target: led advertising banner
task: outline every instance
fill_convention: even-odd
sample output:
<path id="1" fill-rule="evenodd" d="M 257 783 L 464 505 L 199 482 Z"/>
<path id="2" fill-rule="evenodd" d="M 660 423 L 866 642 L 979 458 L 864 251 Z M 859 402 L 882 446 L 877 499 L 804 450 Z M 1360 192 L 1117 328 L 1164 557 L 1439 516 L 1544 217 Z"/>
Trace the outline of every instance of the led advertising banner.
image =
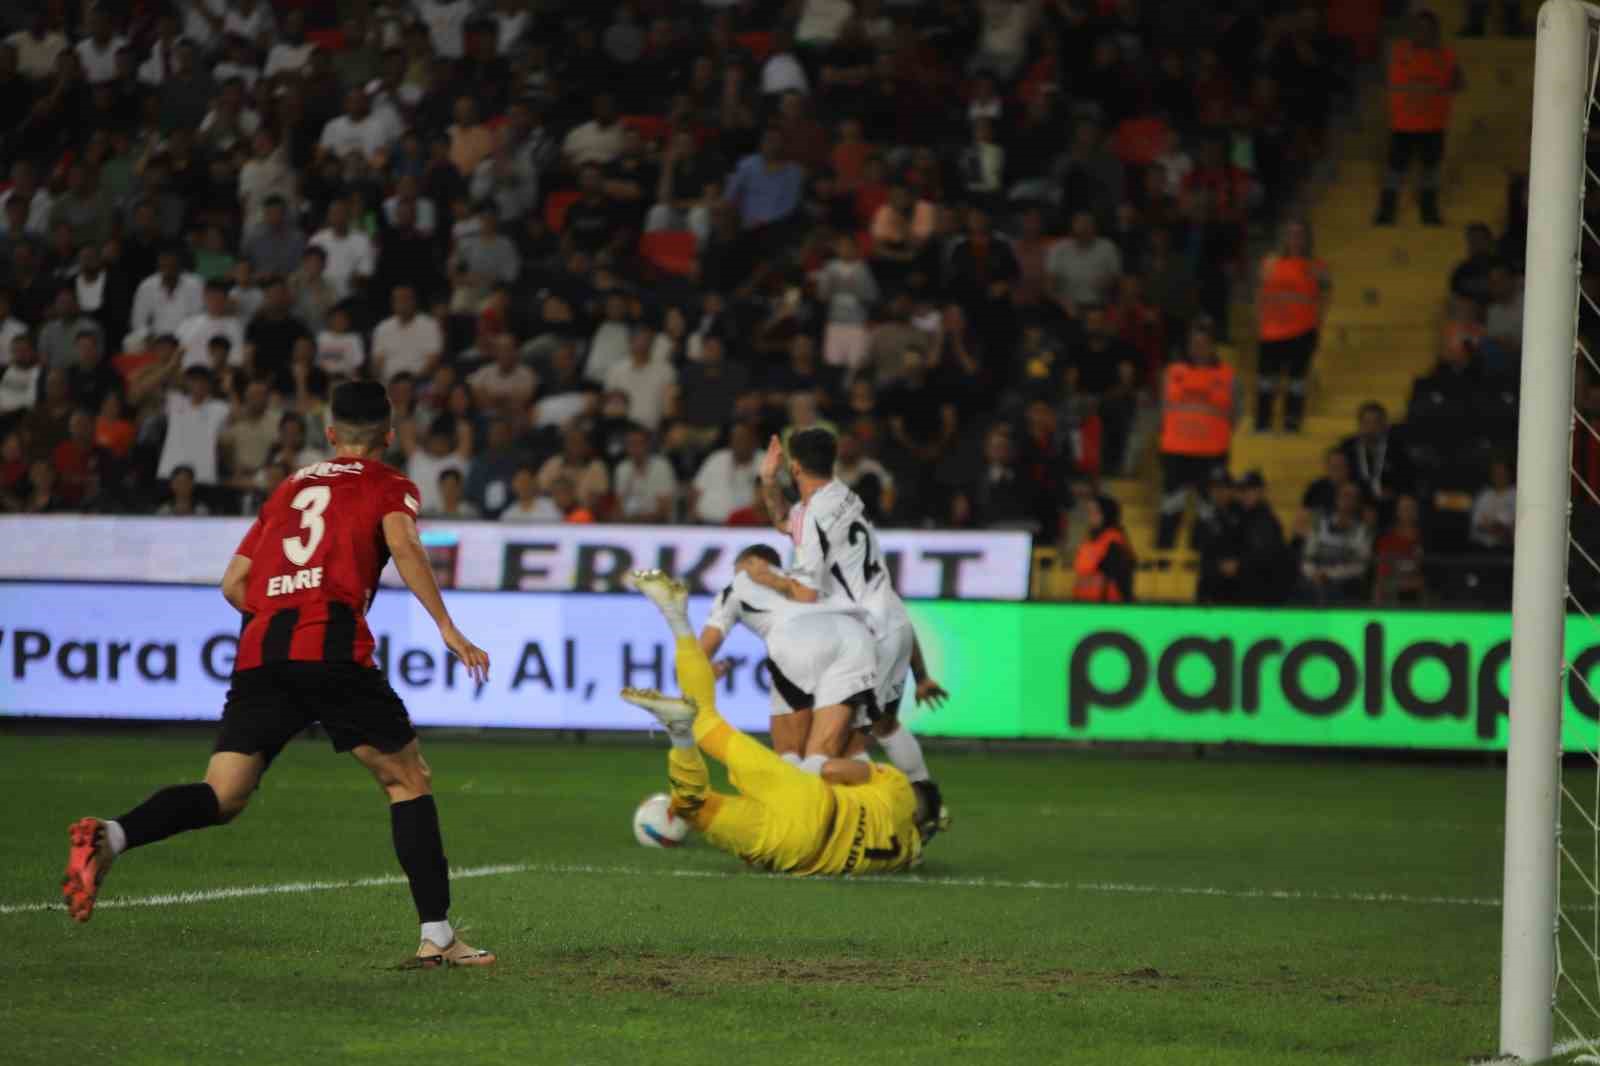
<path id="1" fill-rule="evenodd" d="M 674 691 L 673 642 L 655 607 L 638 595 L 451 593 L 447 602 L 460 629 L 491 655 L 491 677 L 481 691 L 444 647 L 430 618 L 408 592 L 383 590 L 368 615 L 381 667 L 419 725 L 567 729 L 646 729 L 655 720 L 616 697 L 625 685 Z M 218 719 L 237 647 L 239 617 L 214 588 L 184 586 L 0 583 L 0 714 L 149 719 Z M 770 696 L 761 642 L 740 626 L 718 654 L 736 665 L 722 684 L 719 705 L 728 719 L 744 729 L 766 729 Z M 697 622 L 709 613 L 709 598 L 693 604 Z"/>
<path id="2" fill-rule="evenodd" d="M 776 530 L 688 526 L 567 525 L 424 521 L 418 523 L 443 588 L 534 591 L 616 591 L 623 573 L 635 568 L 659 568 L 679 576 L 698 594 L 719 591 L 733 578 L 733 557 L 752 542 L 767 543 L 786 555 L 791 545 Z M 0 580 L 124 581 L 215 585 L 251 519 L 73 516 L 0 516 Z M 889 530 L 880 533 L 886 562 L 901 594 L 910 598 L 1021 600 L 1027 597 L 1032 538 L 1017 532 L 948 532 Z M 384 575 L 385 584 L 399 584 L 391 567 Z"/>
<path id="3" fill-rule="evenodd" d="M 952 693 L 938 712 L 904 703 L 902 714 L 918 733 L 937 736 L 1502 751 L 1508 739 L 1509 616 L 1502 613 L 1262 610 L 937 601 L 913 603 L 910 610 L 932 672 Z M 420 725 L 642 730 L 652 720 L 615 697 L 624 685 L 675 690 L 672 643 L 654 607 L 637 595 L 450 593 L 447 600 L 461 628 L 492 655 L 492 678 L 480 691 L 444 652 L 432 623 L 406 592 L 384 590 L 369 615 L 381 665 Z M 0 582 L 0 714 L 140 718 L 213 719 L 219 714 L 235 647 L 239 619 L 212 587 Z M 1563 738 L 1568 751 L 1594 747 L 1600 708 L 1585 682 L 1600 688 L 1600 631 L 1577 616 L 1568 625 L 1569 676 Z M 732 722 L 748 730 L 764 728 L 770 699 L 761 643 L 740 627 L 722 652 L 736 664 L 719 689 L 719 704 Z M 690 616 L 700 625 L 709 611 L 709 598 L 695 597 Z"/>
<path id="4" fill-rule="evenodd" d="M 1504 750 L 1508 740 L 1510 617 L 1505 613 L 1090 606 L 1063 604 L 1012 605 L 936 602 L 912 606 L 926 653 L 955 697 L 937 714 L 903 709 L 918 733 L 949 736 L 1480 750 Z M 1600 706 L 1585 682 L 1600 688 L 1600 629 L 1576 615 L 1567 626 L 1569 673 L 1563 733 L 1566 750 L 1593 749 Z"/>

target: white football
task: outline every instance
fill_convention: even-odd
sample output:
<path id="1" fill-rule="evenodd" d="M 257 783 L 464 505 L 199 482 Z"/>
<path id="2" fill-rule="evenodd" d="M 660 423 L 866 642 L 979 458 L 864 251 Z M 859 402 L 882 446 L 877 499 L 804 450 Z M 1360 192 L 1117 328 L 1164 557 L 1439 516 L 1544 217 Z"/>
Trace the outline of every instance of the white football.
<path id="1" fill-rule="evenodd" d="M 635 812 L 633 820 L 634 836 L 641 846 L 656 848 L 671 848 L 679 846 L 689 833 L 689 824 L 672 811 L 669 795 L 658 793 L 648 797 L 640 803 Z"/>

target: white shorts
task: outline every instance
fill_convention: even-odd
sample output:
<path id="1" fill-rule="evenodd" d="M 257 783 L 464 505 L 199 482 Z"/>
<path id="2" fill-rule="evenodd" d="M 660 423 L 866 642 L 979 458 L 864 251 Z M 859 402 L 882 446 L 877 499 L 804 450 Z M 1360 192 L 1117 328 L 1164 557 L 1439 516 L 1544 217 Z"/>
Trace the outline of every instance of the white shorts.
<path id="1" fill-rule="evenodd" d="M 767 653 L 772 662 L 772 713 L 779 714 L 846 703 L 854 696 L 876 690 L 877 665 L 873 640 L 865 625 L 854 617 L 841 614 L 814 614 L 795 617 L 772 632 Z M 863 708 L 855 725 L 865 726 L 868 722 Z"/>
<path id="2" fill-rule="evenodd" d="M 890 716 L 897 712 L 904 693 L 911 660 L 915 637 L 913 628 L 907 625 L 898 627 L 875 641 L 875 651 L 877 674 L 877 701 L 881 712 Z"/>

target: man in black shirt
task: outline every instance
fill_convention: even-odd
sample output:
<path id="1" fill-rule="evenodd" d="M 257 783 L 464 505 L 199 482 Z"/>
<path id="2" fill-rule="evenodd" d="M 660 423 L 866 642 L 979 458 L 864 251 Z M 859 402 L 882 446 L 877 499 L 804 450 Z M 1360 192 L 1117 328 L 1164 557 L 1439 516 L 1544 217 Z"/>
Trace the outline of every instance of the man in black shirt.
<path id="1" fill-rule="evenodd" d="M 311 339 L 312 335 L 305 325 L 290 313 L 291 299 L 287 284 L 282 278 L 272 278 L 265 287 L 264 305 L 246 329 L 246 339 L 254 377 L 271 379 L 275 391 L 286 395 L 294 393 L 294 381 L 290 371 L 291 357 L 296 343 L 303 338 Z"/>
<path id="2" fill-rule="evenodd" d="M 617 224 L 616 211 L 606 198 L 600 167 L 590 164 L 581 169 L 579 179 L 580 198 L 570 205 L 565 217 L 563 233 L 573 247 L 589 253 L 597 252 L 610 243 Z"/>
<path id="3" fill-rule="evenodd" d="M 415 289 L 419 306 L 430 307 L 443 288 L 443 277 L 437 239 L 421 232 L 416 225 L 416 203 L 402 199 L 397 202 L 394 222 L 381 231 L 382 252 L 372 287 L 376 304 L 388 307 L 393 290 L 402 285 L 408 285 Z M 378 212 L 379 219 L 387 221 L 386 213 Z"/>
<path id="4" fill-rule="evenodd" d="M 816 396 L 820 408 L 826 412 L 833 398 L 841 392 L 841 377 L 838 369 L 820 364 L 812 336 L 798 333 L 789 343 L 789 362 L 770 368 L 763 382 L 766 406 L 780 415 L 786 411 L 791 396 L 802 391 Z"/>
<path id="5" fill-rule="evenodd" d="M 100 335 L 90 329 L 82 329 L 75 336 L 76 360 L 68 369 L 69 391 L 76 407 L 98 413 L 107 395 L 123 393 L 123 382 L 121 376 L 105 362 Z"/>
<path id="6" fill-rule="evenodd" d="M 1113 476 L 1120 471 L 1132 422 L 1137 413 L 1137 369 L 1140 359 L 1138 351 L 1112 332 L 1103 307 L 1089 307 L 1084 310 L 1084 341 L 1074 354 L 1078 389 L 1096 397 L 1103 428 L 1101 455 L 1102 469 Z"/>

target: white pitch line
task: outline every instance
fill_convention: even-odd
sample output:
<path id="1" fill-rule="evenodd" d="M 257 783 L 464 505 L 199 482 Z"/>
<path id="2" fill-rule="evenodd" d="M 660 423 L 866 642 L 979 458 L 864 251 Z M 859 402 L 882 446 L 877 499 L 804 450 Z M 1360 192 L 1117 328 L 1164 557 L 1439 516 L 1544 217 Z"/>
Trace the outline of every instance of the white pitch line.
<path id="1" fill-rule="evenodd" d="M 855 883 L 948 888 L 969 888 L 1124 895 L 1198 897 L 1268 901 L 1478 907 L 1500 907 L 1500 898 L 1371 892 L 1339 892 L 1281 889 L 1232 889 L 1216 887 L 1123 883 L 1118 882 L 1018 880 L 907 875 L 895 877 L 865 878 Z M 340 881 L 298 881 L 203 889 L 138 897 L 110 897 L 97 904 L 97 909 L 112 908 L 181 906 L 235 899 L 397 885 L 406 883 L 404 877 L 394 874 Z M 787 881 L 800 880 L 778 875 L 761 875 L 743 871 L 572 864 L 513 863 L 460 868 L 450 871 L 453 880 L 528 874 L 603 876 L 640 876 L 715 879 L 766 877 Z M 0 916 L 65 909 L 60 902 L 30 902 L 0 903 Z"/>

